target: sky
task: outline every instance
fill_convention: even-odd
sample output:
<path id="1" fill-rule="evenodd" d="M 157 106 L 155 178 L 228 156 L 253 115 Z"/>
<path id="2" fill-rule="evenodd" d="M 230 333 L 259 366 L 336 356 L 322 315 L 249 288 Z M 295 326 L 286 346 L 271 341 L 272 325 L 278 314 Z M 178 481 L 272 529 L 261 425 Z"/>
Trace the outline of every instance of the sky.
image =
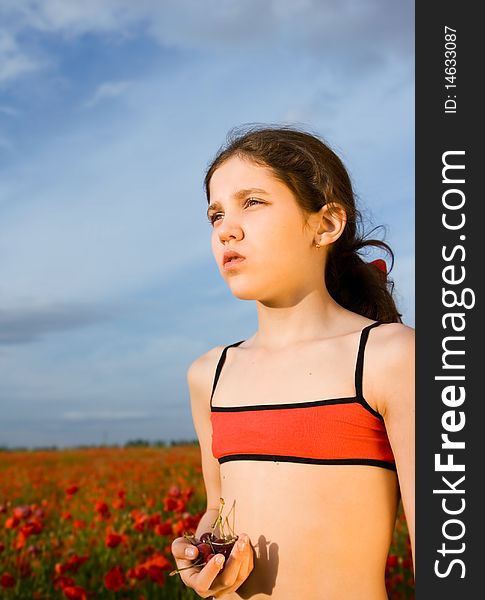
<path id="1" fill-rule="evenodd" d="M 251 336 L 257 328 L 255 304 L 233 298 L 221 277 L 211 253 L 203 180 L 205 170 L 231 128 L 250 123 L 287 124 L 310 130 L 326 140 L 348 167 L 368 229 L 382 224 L 381 237 L 392 246 L 396 260 L 391 274 L 403 322 L 414 327 L 414 2 L 398 0 L 138 0 L 0 0 L 0 447 L 31 447 L 123 444 L 134 439 L 173 441 L 195 439 L 185 373 L 192 360 L 215 345 L 226 345 Z"/>

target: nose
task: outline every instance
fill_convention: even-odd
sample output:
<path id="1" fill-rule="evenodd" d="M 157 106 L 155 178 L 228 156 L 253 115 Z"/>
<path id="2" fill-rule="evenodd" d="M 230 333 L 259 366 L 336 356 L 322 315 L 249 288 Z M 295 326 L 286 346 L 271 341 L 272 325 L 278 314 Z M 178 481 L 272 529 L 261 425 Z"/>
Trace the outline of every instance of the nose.
<path id="1" fill-rule="evenodd" d="M 238 219 L 234 216 L 231 217 L 227 212 L 222 221 L 219 225 L 217 229 L 218 237 L 222 244 L 232 240 L 241 240 L 244 236 L 243 231 L 240 224 Z"/>

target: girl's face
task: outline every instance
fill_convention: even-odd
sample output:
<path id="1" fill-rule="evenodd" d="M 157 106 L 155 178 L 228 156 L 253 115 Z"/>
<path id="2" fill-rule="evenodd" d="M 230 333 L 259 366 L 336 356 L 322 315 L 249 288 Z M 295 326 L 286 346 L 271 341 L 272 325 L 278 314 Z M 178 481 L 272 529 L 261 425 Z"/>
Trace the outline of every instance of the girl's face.
<path id="1" fill-rule="evenodd" d="M 313 245 L 315 231 L 305 225 L 306 219 L 289 188 L 274 177 L 270 169 L 246 159 L 231 157 L 213 173 L 209 186 L 210 202 L 207 213 L 213 226 L 212 239 L 212 250 L 221 274 L 235 296 L 241 299 L 268 301 L 279 299 L 289 301 L 301 292 L 302 286 L 315 285 L 323 279 L 322 254 Z M 224 253 L 232 250 L 243 256 L 242 260 L 224 262 Z"/>

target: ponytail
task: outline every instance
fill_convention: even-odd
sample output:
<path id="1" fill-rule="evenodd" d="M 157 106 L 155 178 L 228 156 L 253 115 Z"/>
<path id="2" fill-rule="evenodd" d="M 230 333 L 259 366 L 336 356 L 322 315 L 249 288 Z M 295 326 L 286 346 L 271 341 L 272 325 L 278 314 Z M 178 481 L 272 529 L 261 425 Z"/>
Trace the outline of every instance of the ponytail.
<path id="1" fill-rule="evenodd" d="M 355 243 L 353 248 L 345 252 L 340 252 L 333 247 L 328 256 L 325 272 L 325 278 L 327 289 L 334 300 L 343 307 L 374 320 L 385 322 L 401 322 L 402 314 L 398 312 L 393 296 L 394 282 L 389 276 L 386 262 L 381 258 L 367 263 L 357 252 L 367 246 L 377 246 L 385 250 L 391 256 L 391 270 L 394 263 L 394 255 L 389 245 L 382 241 L 374 240 L 361 240 Z"/>

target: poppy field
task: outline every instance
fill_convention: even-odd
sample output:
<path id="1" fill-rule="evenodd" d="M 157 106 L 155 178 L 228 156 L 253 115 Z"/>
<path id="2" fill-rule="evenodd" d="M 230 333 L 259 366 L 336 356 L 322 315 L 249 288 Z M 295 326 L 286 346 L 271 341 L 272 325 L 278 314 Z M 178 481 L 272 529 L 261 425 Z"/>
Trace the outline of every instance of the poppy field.
<path id="1" fill-rule="evenodd" d="M 175 566 L 170 550 L 172 540 L 185 532 L 194 531 L 205 509 L 205 498 L 198 446 L 189 444 L 164 447 L 151 446 L 22 451 L 0 451 L 0 597 L 5 599 L 62 600 L 116 599 L 121 600 L 190 600 L 200 597 L 183 585 L 178 576 L 168 576 Z M 414 598 L 409 542 L 405 521 L 400 510 L 386 569 L 386 581 L 390 600 L 406 600 Z"/>

